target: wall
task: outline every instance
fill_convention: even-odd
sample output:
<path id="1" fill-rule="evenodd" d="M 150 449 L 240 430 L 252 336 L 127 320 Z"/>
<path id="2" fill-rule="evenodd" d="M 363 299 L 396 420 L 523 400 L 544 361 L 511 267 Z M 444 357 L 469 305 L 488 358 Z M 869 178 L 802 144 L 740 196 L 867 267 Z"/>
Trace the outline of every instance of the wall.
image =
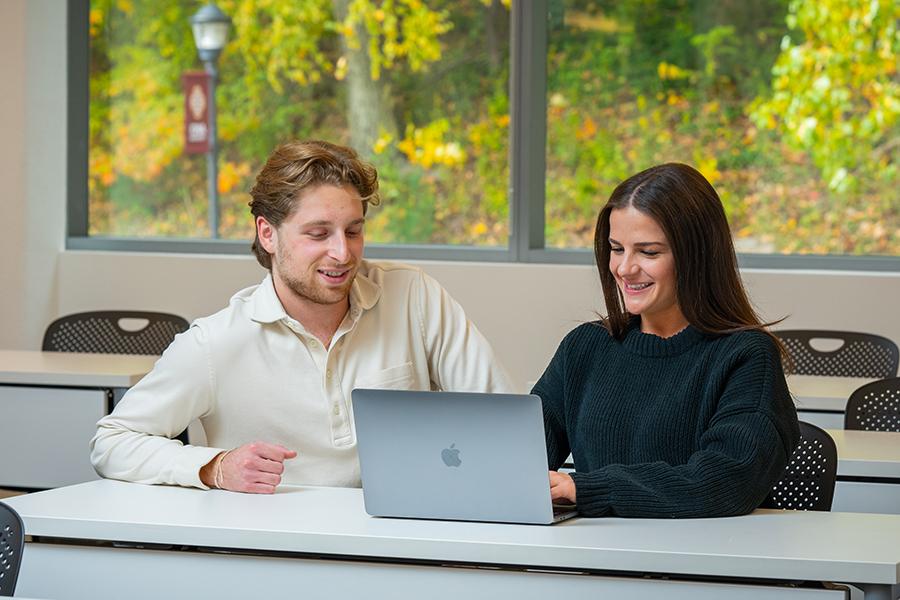
<path id="1" fill-rule="evenodd" d="M 470 317 L 493 344 L 520 388 L 539 377 L 562 337 L 577 324 L 591 319 L 603 306 L 597 275 L 591 266 L 423 262 L 415 262 L 440 281 L 466 309 Z M 58 284 L 60 314 L 108 307 L 173 311 L 190 319 L 220 310 L 234 291 L 259 282 L 264 273 L 253 258 L 70 251 L 61 255 Z M 787 317 L 780 327 L 847 329 L 880 333 L 900 342 L 900 273 L 843 273 L 804 271 L 745 270 L 743 276 L 751 296 L 766 320 Z"/>
<path id="2" fill-rule="evenodd" d="M 140 254 L 63 251 L 65 224 L 65 3 L 61 0 L 1 0 L 0 5 L 0 79 L 4 86 L 0 99 L 0 179 L 4 186 L 0 201 L 4 227 L 0 249 L 0 348 L 39 348 L 44 326 L 57 315 L 82 310 L 109 308 L 136 308 L 171 311 L 192 318 L 219 310 L 235 290 L 258 282 L 263 273 L 251 257 Z M 467 309 L 471 317 L 491 341 L 521 387 L 539 376 L 564 333 L 590 317 L 602 304 L 594 270 L 585 266 L 451 263 L 418 263 L 442 282 Z M 767 319 L 789 316 L 782 326 L 846 329 L 879 332 L 900 342 L 900 273 L 866 273 L 747 270 L 743 275 L 753 298 Z"/>
<path id="3" fill-rule="evenodd" d="M 0 240 L 0 297 L 4 314 L 24 315 L 23 297 L 18 291 L 24 286 L 25 274 L 23 257 L 24 233 L 26 219 L 25 202 L 25 132 L 23 126 L 25 119 L 25 30 L 25 6 L 23 1 L 0 2 L 0 79 L 3 83 L 3 91 L 0 95 L 0 131 L 4 132 L 0 142 L 0 179 L 3 183 L 4 193 L 0 197 L 0 212 L 3 216 L 4 227 Z M 10 320 L 4 319 L 0 332 L 0 347 L 16 347 L 26 342 L 22 331 L 12 326 Z"/>
<path id="4" fill-rule="evenodd" d="M 56 313 L 56 263 L 64 245 L 65 219 L 66 48 L 65 3 L 60 0 L 3 0 L 0 4 L 0 81 L 4 82 L 0 98 L 0 179 L 3 183 L 3 193 L 0 197 L 3 231 L 0 243 L 0 347 L 37 348 L 45 325 Z"/>

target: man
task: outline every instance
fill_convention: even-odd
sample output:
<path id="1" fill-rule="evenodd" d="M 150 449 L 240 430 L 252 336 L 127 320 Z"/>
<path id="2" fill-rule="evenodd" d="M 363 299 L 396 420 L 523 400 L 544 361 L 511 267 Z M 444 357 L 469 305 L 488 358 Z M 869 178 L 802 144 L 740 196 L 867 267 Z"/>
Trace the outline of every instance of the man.
<path id="1" fill-rule="evenodd" d="M 250 205 L 257 229 L 252 248 L 260 264 L 270 271 L 261 284 L 238 292 L 223 311 L 195 321 L 187 332 L 177 336 L 150 373 L 125 395 L 112 414 L 101 419 L 91 445 L 91 461 L 101 476 L 145 483 L 158 483 L 272 494 L 279 483 L 356 486 L 361 482 L 349 398 L 355 387 L 510 392 L 512 387 L 485 339 L 466 317 L 460 306 L 431 278 L 411 266 L 370 263 L 362 259 L 365 217 L 368 205 L 379 203 L 376 169 L 360 160 L 353 150 L 323 141 L 287 143 L 274 151 L 257 178 Z M 171 439 L 196 418 L 202 422 L 210 447 L 186 446 Z"/>

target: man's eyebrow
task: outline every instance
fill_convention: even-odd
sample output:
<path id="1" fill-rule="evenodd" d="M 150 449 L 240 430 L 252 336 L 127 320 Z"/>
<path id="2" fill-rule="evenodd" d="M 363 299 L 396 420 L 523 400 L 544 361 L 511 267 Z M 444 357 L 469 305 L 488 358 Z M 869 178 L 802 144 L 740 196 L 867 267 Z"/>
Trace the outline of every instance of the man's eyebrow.
<path id="1" fill-rule="evenodd" d="M 328 227 L 334 225 L 334 221 L 324 220 L 317 220 L 303 223 L 302 227 Z M 364 218 L 359 218 L 347 224 L 347 226 L 353 226 L 365 223 L 366 219 Z"/>

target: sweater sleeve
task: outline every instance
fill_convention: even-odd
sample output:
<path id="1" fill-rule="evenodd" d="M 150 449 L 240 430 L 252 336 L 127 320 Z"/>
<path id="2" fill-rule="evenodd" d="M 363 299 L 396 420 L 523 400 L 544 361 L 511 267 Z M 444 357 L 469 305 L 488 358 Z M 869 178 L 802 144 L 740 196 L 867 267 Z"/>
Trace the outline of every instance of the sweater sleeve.
<path id="1" fill-rule="evenodd" d="M 558 470 L 570 453 L 570 445 L 566 429 L 565 410 L 564 400 L 565 396 L 564 384 L 565 380 L 565 350 L 566 340 L 564 340 L 542 376 L 533 388 L 531 393 L 541 397 L 542 403 L 549 470 Z"/>
<path id="2" fill-rule="evenodd" d="M 789 395 L 778 356 L 774 349 L 757 346 L 738 361 L 727 375 L 716 411 L 701 436 L 698 449 L 685 464 L 673 465 L 661 461 L 626 465 L 611 464 L 591 472 L 574 474 L 579 512 L 587 516 L 615 516 L 658 518 L 689 518 L 739 515 L 749 513 L 760 505 L 782 473 L 799 437 L 796 413 Z"/>

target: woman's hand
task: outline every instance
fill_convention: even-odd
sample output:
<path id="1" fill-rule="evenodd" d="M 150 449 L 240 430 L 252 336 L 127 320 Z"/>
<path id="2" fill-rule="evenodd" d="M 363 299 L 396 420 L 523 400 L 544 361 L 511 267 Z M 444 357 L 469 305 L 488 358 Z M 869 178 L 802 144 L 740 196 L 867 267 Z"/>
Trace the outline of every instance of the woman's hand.
<path id="1" fill-rule="evenodd" d="M 568 474 L 555 471 L 550 471 L 549 476 L 551 500 L 555 502 L 561 500 L 567 500 L 575 504 L 576 502 L 576 488 L 572 477 Z"/>

